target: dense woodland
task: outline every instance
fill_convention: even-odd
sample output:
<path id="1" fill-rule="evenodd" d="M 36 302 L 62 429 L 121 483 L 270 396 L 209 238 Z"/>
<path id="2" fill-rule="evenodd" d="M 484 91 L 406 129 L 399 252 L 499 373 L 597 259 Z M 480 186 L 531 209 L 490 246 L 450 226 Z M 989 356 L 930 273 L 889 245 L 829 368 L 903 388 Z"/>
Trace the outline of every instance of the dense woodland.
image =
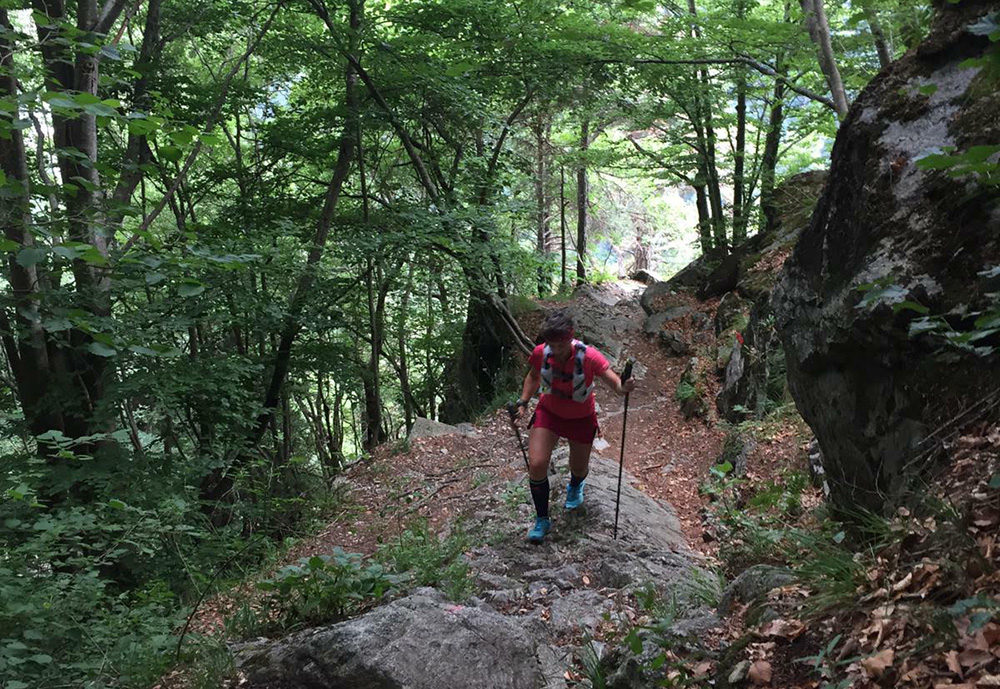
<path id="1" fill-rule="evenodd" d="M 622 1 L 502 0 L 277 0 L 0 0 L 0 217 L 3 251 L 0 483 L 0 672 L 7 689 L 35 686 L 149 686 L 173 661 L 174 633 L 198 595 L 274 553 L 284 538 L 307 530 L 335 499 L 328 488 L 341 469 L 386 443 L 402 443 L 415 418 L 468 421 L 508 400 L 535 336 L 518 326 L 518 312 L 531 297 L 565 298 L 577 284 L 615 279 L 642 270 L 666 278 L 695 255 L 719 259 L 773 221 L 775 186 L 798 171 L 826 167 L 833 138 L 853 98 L 877 73 L 925 36 L 933 9 L 916 0 L 786 0 Z"/>

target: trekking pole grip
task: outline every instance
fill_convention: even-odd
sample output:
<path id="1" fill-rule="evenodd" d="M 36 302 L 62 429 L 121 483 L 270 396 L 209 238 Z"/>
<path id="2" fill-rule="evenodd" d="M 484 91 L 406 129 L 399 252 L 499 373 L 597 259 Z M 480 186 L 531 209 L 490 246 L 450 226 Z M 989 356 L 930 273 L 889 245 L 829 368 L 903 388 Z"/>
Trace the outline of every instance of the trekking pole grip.
<path id="1" fill-rule="evenodd" d="M 624 371 L 621 377 L 622 382 L 629 380 L 632 376 L 633 366 L 635 362 L 635 357 L 629 357 L 626 364 Z"/>

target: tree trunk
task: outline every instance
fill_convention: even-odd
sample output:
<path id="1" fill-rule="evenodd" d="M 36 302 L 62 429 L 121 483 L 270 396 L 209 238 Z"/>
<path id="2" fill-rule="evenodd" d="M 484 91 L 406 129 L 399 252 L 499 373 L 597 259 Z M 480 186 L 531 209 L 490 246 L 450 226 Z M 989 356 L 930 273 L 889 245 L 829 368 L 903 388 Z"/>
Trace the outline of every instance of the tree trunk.
<path id="1" fill-rule="evenodd" d="M 407 358 L 407 340 L 409 334 L 407 328 L 409 303 L 414 279 L 414 265 L 412 260 L 407 260 L 408 266 L 407 279 L 400 306 L 397 329 L 397 344 L 399 351 L 399 375 L 404 407 L 405 431 L 407 436 L 414 425 L 414 407 L 412 393 L 410 386 Z"/>
<path id="2" fill-rule="evenodd" d="M 547 158 L 546 154 L 547 142 L 546 138 L 547 128 L 541 108 L 536 118 L 534 129 L 536 149 L 535 166 L 536 235 L 536 248 L 540 264 L 538 270 L 538 296 L 545 296 L 551 290 L 551 286 L 548 273 L 548 257 L 550 248 L 549 209 L 549 204 L 546 191 L 547 173 Z"/>
<path id="3" fill-rule="evenodd" d="M 828 21 L 824 9 L 823 0 L 799 0 L 811 39 L 817 45 L 820 66 L 827 80 L 838 116 L 842 119 L 847 115 L 849 104 L 846 93 L 833 50 Z"/>
<path id="4" fill-rule="evenodd" d="M 871 31 L 876 50 L 878 55 L 881 68 L 884 69 L 892 64 L 892 55 L 878 16 L 876 8 L 869 3 L 865 5 L 865 15 Z"/>
<path id="5" fill-rule="evenodd" d="M 381 410 L 380 368 L 383 336 L 383 323 L 382 314 L 376 303 L 375 285 L 376 277 L 381 285 L 381 269 L 377 267 L 373 268 L 372 260 L 368 258 L 367 300 L 368 322 L 371 345 L 364 380 L 365 403 L 362 424 L 365 430 L 364 449 L 370 451 L 379 445 L 384 440 Z"/>
<path id="6" fill-rule="evenodd" d="M 745 179 L 746 138 L 747 122 L 746 114 L 747 106 L 747 85 L 746 66 L 740 65 L 736 72 L 736 106 L 737 126 L 734 167 L 733 210 L 733 226 L 732 237 L 734 246 L 741 244 L 746 238 L 746 225 L 744 195 Z M 736 0 L 736 15 L 739 20 L 744 20 L 746 16 L 746 0 Z"/>
<path id="7" fill-rule="evenodd" d="M 702 95 L 695 95 L 695 119 L 694 126 L 697 136 L 700 155 L 703 161 L 703 171 L 711 213 L 711 223 L 713 235 L 713 246 L 716 251 L 725 252 L 727 248 L 726 223 L 721 192 L 721 187 L 716 158 L 716 137 L 712 104 L 708 96 L 711 87 L 710 76 L 707 68 L 703 67 L 698 70 L 698 79 L 701 84 Z M 687 0 L 690 16 L 697 18 L 697 9 L 694 0 Z M 702 36 L 696 22 L 692 24 L 692 34 L 698 38 Z"/>
<path id="8" fill-rule="evenodd" d="M 563 166 L 560 166 L 560 221 L 561 243 L 561 287 L 564 289 L 567 284 L 567 239 L 566 232 L 567 228 L 566 217 L 565 178 L 565 170 Z"/>
<path id="9" fill-rule="evenodd" d="M 712 226 L 711 217 L 706 189 L 704 182 L 707 173 L 704 172 L 704 162 L 703 162 L 694 186 L 696 197 L 696 204 L 699 218 L 698 223 L 699 238 L 701 249 L 703 254 L 708 254 L 712 252 L 714 248 L 712 232 Z"/>
<path id="10" fill-rule="evenodd" d="M 587 226 L 587 210 L 589 194 L 586 162 L 585 157 L 586 153 L 589 148 L 589 121 L 585 119 L 581 125 L 581 130 L 579 146 L 581 157 L 577 171 L 577 284 L 580 285 L 586 282 L 586 270 L 585 266 Z"/>
<path id="11" fill-rule="evenodd" d="M 761 189 L 760 202 L 762 214 L 762 230 L 768 231 L 774 228 L 777 221 L 777 212 L 774 206 L 774 196 L 775 178 L 784 118 L 783 111 L 783 102 L 785 91 L 785 83 L 783 79 L 776 79 L 772 98 L 767 132 L 761 166 Z M 775 60 L 775 71 L 780 75 L 785 74 L 784 52 L 779 50 Z M 787 23 L 791 21 L 791 9 L 790 0 L 785 0 L 784 21 Z"/>

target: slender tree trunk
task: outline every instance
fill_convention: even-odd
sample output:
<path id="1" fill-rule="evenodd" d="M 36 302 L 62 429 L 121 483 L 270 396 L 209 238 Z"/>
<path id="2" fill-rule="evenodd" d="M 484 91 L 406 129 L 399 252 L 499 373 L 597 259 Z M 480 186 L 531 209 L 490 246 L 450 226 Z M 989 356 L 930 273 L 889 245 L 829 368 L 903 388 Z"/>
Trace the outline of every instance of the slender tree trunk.
<path id="1" fill-rule="evenodd" d="M 565 170 L 563 166 L 560 166 L 560 216 L 561 248 L 561 287 L 565 288 L 567 284 L 567 239 L 566 232 L 567 228 L 566 215 L 565 180 Z"/>
<path id="2" fill-rule="evenodd" d="M 891 52 L 875 7 L 869 3 L 864 6 L 865 16 L 870 28 L 872 35 L 874 44 L 878 55 L 881 68 L 884 69 L 892 63 L 892 59 Z"/>
<path id="3" fill-rule="evenodd" d="M 774 203 L 775 178 L 784 118 L 783 103 L 785 92 L 785 81 L 776 78 L 772 98 L 767 132 L 761 164 L 761 189 L 760 202 L 762 214 L 762 231 L 774 229 L 777 214 Z M 779 50 L 775 60 L 775 71 L 780 75 L 785 74 L 784 52 Z M 791 21 L 791 7 L 790 0 L 785 0 L 784 21 L 787 23 Z"/>
<path id="4" fill-rule="evenodd" d="M 747 84 L 746 67 L 740 64 L 736 73 L 736 104 L 737 126 L 734 167 L 733 210 L 733 224 L 732 237 L 734 246 L 741 244 L 746 238 L 746 226 L 744 194 L 745 184 L 746 135 L 747 125 Z M 743 20 L 746 16 L 746 0 L 736 0 L 736 14 L 738 19 Z"/>
<path id="5" fill-rule="evenodd" d="M 407 436 L 414 425 L 414 404 L 410 387 L 407 357 L 407 341 L 409 333 L 407 327 L 410 296 L 413 287 L 414 273 L 414 262 L 407 260 L 408 268 L 406 284 L 400 305 L 397 328 L 397 345 L 399 352 L 399 368 L 400 386 L 402 394 L 404 407 L 405 431 Z"/>
<path id="6" fill-rule="evenodd" d="M 817 45 L 820 66 L 826 78 L 838 116 L 842 119 L 847 115 L 849 104 L 846 93 L 833 50 L 829 26 L 822 0 L 799 0 L 806 22 L 808 31 L 812 40 Z"/>
<path id="7" fill-rule="evenodd" d="M 537 251 L 540 264 L 538 271 L 538 293 L 540 297 L 549 293 L 551 286 L 548 273 L 549 238 L 549 205 L 546 190 L 548 173 L 546 152 L 547 146 L 546 134 L 547 129 L 543 112 L 540 108 L 536 118 L 534 129 L 536 149 L 535 170 L 536 230 Z"/>
<path id="8" fill-rule="evenodd" d="M 712 223 L 705 183 L 706 175 L 704 161 L 702 162 L 698 177 L 695 181 L 696 205 L 698 213 L 698 229 L 701 249 L 703 254 L 708 254 L 712 252 L 714 248 L 712 232 Z"/>
<path id="9" fill-rule="evenodd" d="M 368 322 L 371 345 L 364 382 L 365 402 L 363 421 L 365 432 L 364 448 L 370 451 L 383 442 L 381 408 L 380 371 L 383 331 L 383 324 L 376 303 L 375 284 L 376 278 L 381 286 L 381 268 L 374 265 L 370 257 L 368 263 L 367 298 Z"/>
<path id="10" fill-rule="evenodd" d="M 702 93 L 695 96 L 695 116 L 698 122 L 694 123 L 700 152 L 703 162 L 704 176 L 711 213 L 711 223 L 713 235 L 713 246 L 716 251 L 725 252 L 727 247 L 726 222 L 722 200 L 721 187 L 716 158 L 716 136 L 712 104 L 709 98 L 711 82 L 707 68 L 703 67 L 697 71 Z M 688 0 L 688 9 L 691 16 L 697 19 L 697 9 L 694 0 Z M 701 38 L 701 33 L 695 20 L 691 30 L 694 37 Z"/>
<path id="11" fill-rule="evenodd" d="M 436 375 L 433 362 L 431 345 L 435 329 L 432 294 L 432 287 L 433 281 L 428 274 L 426 302 L 425 361 L 425 371 L 427 395 L 427 418 L 434 420 L 437 418 L 436 407 L 437 390 L 436 385 Z M 444 298 L 443 287 L 442 283 L 442 299 Z"/>
<path id="12" fill-rule="evenodd" d="M 589 120 L 584 120 L 581 126 L 579 147 L 581 154 L 581 159 L 578 165 L 577 176 L 577 284 L 580 285 L 586 282 L 586 270 L 585 266 L 587 229 L 587 217 L 589 193 L 587 171 L 585 157 L 589 147 Z"/>

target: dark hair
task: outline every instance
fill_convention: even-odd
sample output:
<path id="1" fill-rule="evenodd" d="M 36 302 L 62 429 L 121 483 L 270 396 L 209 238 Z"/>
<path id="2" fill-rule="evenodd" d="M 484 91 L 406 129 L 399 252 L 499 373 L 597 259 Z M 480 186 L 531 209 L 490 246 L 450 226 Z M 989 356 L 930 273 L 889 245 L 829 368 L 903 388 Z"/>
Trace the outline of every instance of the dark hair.
<path id="1" fill-rule="evenodd" d="M 574 330 L 574 324 L 572 318 L 564 311 L 560 310 L 552 313 L 547 316 L 542 325 L 540 336 L 543 340 L 556 339 L 561 339 L 570 335 Z"/>

